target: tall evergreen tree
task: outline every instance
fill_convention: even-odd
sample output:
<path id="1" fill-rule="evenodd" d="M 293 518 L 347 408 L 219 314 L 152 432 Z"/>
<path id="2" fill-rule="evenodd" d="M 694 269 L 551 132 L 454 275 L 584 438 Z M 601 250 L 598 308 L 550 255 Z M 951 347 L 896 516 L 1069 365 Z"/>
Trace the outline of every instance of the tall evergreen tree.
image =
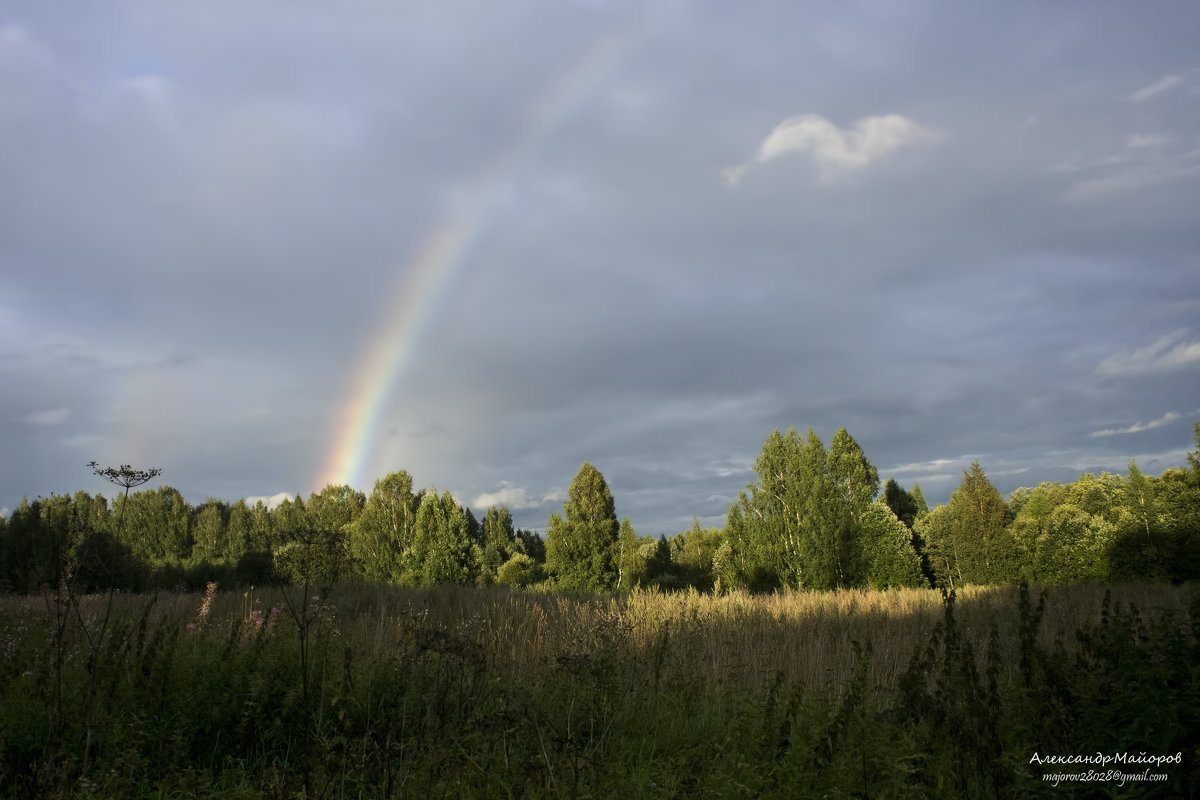
<path id="1" fill-rule="evenodd" d="M 883 492 L 884 501 L 902 523 L 911 530 L 920 510 L 917 500 L 893 479 L 889 478 L 885 484 Z"/>
<path id="2" fill-rule="evenodd" d="M 517 529 L 515 533 L 516 545 L 520 552 L 529 556 L 532 561 L 539 565 L 544 565 L 546 561 L 546 543 L 544 538 L 536 532 L 528 529 Z"/>
<path id="3" fill-rule="evenodd" d="M 619 531 L 612 494 L 602 474 L 591 464 L 585 462 L 570 485 L 563 515 L 553 514 L 549 518 L 546 545 L 547 567 L 561 588 L 579 591 L 601 591 L 613 588 L 618 580 L 617 547 Z"/>
<path id="4" fill-rule="evenodd" d="M 923 493 L 918 483 L 914 482 L 912 489 L 909 493 L 916 504 L 917 508 L 917 515 L 930 513 L 930 509 L 923 495 Z"/>
<path id="5" fill-rule="evenodd" d="M 977 462 L 973 462 L 970 469 L 963 472 L 963 481 L 951 496 L 945 514 L 931 513 L 929 526 L 918 526 L 926 541 L 940 584 L 951 586 L 966 584 L 1003 584 L 1017 579 L 1016 548 L 1008 522 L 1008 509 L 1002 498 Z"/>
<path id="6" fill-rule="evenodd" d="M 870 463 L 860 445 L 844 428 L 840 428 L 835 434 L 831 442 L 828 455 L 828 466 L 830 475 L 848 505 L 856 516 L 866 511 L 879 491 L 879 479 L 877 469 Z"/>

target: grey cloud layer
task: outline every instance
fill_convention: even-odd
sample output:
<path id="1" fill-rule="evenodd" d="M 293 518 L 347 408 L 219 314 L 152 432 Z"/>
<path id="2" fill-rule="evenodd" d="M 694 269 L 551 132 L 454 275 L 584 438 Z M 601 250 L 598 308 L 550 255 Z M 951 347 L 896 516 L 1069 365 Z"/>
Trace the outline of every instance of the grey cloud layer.
<path id="1" fill-rule="evenodd" d="M 694 515 L 715 523 L 746 480 L 760 444 L 772 427 L 813 426 L 826 440 L 844 424 L 881 469 L 941 500 L 976 456 L 1003 490 L 1088 469 L 1121 469 L 1131 455 L 1165 467 L 1187 446 L 1198 397 L 1200 75 L 1195 58 L 1196 9 L 1105 6 L 1087 12 L 1035 4 L 967 10 L 594 4 L 487 7 L 463 4 L 361 4 L 342 9 L 126 2 L 52 18 L 42 4 L 18 3 L 0 14 L 0 326 L 0 503 L 89 485 L 83 462 L 145 462 L 193 499 L 310 491 L 335 436 L 332 426 L 362 356 L 395 309 L 387 305 L 429 232 L 461 210 L 523 141 L 536 145 L 507 173 L 470 249 L 427 319 L 377 432 L 369 475 L 401 468 L 468 501 L 507 499 L 522 525 L 540 527 L 583 460 L 593 461 L 613 484 L 619 511 L 647 534 L 683 529 Z"/>

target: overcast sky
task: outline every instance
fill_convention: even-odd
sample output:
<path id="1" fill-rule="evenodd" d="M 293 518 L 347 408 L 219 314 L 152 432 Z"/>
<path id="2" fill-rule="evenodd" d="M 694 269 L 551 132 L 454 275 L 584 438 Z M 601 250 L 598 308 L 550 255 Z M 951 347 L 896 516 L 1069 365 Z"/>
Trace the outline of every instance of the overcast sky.
<path id="1" fill-rule="evenodd" d="M 941 503 L 976 458 L 1001 491 L 1139 463 L 1148 474 L 1185 463 L 1200 397 L 1200 3 L 959 3 L 351 2 L 8 2 L 0 8 L 0 509 L 52 492 L 107 492 L 83 464 L 153 466 L 191 501 L 312 492 L 332 479 L 369 493 L 375 480 L 398 468 L 476 508 L 507 502 L 521 526 L 542 528 L 584 460 L 606 475 L 618 509 L 643 534 L 677 533 L 693 520 L 720 525 L 770 430 L 812 427 L 825 442 L 845 426 L 881 472 Z"/>

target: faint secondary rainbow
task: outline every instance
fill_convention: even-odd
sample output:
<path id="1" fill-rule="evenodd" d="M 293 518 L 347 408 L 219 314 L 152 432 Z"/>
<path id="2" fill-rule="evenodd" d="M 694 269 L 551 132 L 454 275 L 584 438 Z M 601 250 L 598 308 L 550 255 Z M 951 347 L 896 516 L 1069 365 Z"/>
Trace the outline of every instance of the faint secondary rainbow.
<path id="1" fill-rule="evenodd" d="M 648 18 L 643 15 L 640 25 L 631 25 L 618 32 L 601 37 L 549 86 L 534 106 L 526 132 L 505 149 L 483 173 L 468 197 L 468 201 L 437 224 L 406 264 L 385 314 L 385 328 L 371 336 L 369 346 L 354 372 L 350 390 L 342 404 L 331 433 L 328 454 L 317 481 L 317 488 L 333 483 L 358 487 L 377 440 L 380 422 L 393 391 L 415 351 L 422 332 L 451 283 L 490 224 L 504 192 L 584 98 L 619 63 L 647 27 Z"/>

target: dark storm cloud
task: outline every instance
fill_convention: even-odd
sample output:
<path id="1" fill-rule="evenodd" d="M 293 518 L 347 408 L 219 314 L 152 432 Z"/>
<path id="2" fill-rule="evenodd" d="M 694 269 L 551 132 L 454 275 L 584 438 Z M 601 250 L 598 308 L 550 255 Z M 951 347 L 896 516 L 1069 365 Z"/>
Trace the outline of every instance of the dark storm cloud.
<path id="1" fill-rule="evenodd" d="M 705 6 L 612 3 L 487 7 L 447 4 L 321 6 L 127 3 L 54 17 L 43 4 L 16 4 L 0 17 L 0 379 L 0 502 L 88 485 L 82 462 L 145 459 L 191 499 L 308 492 L 332 445 L 333 428 L 361 359 L 390 320 L 416 254 L 439 224 L 456 220 L 474 237 L 440 293 L 428 296 L 406 369 L 397 376 L 372 444 L 367 481 L 399 467 L 468 501 L 509 501 L 522 525 L 540 528 L 584 459 L 597 465 L 613 485 L 618 508 L 643 533 L 676 532 L 696 518 L 717 525 L 771 428 L 811 427 L 826 441 L 845 425 L 883 473 L 943 500 L 975 457 L 1002 490 L 1099 469 L 1122 470 L 1131 455 L 1150 472 L 1181 462 L 1200 406 L 1196 210 L 1200 205 L 1200 66 L 1195 59 L 1196 9 L 1177 7 L 1151 14 L 1130 6 L 1067 7 Z M 482 185 L 496 192 L 471 217 Z"/>

